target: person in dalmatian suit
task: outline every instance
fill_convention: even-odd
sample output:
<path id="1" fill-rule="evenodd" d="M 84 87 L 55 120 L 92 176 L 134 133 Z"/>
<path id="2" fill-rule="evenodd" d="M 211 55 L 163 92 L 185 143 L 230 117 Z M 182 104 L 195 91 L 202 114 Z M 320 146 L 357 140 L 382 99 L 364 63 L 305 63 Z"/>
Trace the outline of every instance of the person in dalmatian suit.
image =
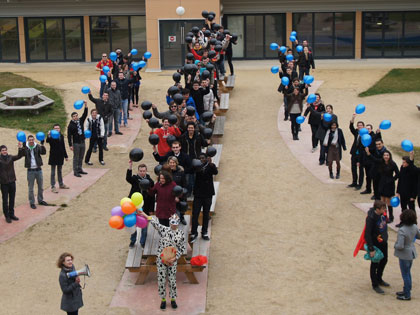
<path id="1" fill-rule="evenodd" d="M 176 280 L 177 266 L 177 262 L 186 249 L 186 245 L 184 232 L 178 228 L 180 221 L 179 217 L 175 214 L 170 217 L 169 222 L 171 227 L 167 227 L 159 223 L 157 218 L 148 216 L 143 212 L 139 212 L 138 214 L 148 219 L 153 227 L 157 230 L 161 238 L 160 237 L 157 253 L 157 261 L 156 261 L 158 272 L 157 271 L 158 279 L 158 291 L 161 298 L 161 304 L 160 309 L 165 310 L 166 308 L 166 283 L 167 277 L 169 284 L 169 295 L 171 299 L 171 307 L 176 310 L 177 306 L 176 299 L 177 295 Z M 176 256 L 168 261 L 162 262 L 161 254 L 166 247 L 174 247 L 176 250 Z"/>

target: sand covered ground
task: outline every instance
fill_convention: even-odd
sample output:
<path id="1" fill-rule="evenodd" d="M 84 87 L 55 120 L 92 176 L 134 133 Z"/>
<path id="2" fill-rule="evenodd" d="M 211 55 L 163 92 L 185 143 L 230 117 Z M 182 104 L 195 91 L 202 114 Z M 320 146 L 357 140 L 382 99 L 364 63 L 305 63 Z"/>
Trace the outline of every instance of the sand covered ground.
<path id="1" fill-rule="evenodd" d="M 367 202 L 369 198 L 338 185 L 323 184 L 313 176 L 294 158 L 281 138 L 277 128 L 277 118 L 281 99 L 276 90 L 279 83 L 278 77 L 271 74 L 267 62 L 249 66 L 241 63 L 226 120 L 223 151 L 217 180 L 221 183 L 212 229 L 207 308 L 208 314 L 272 314 L 379 313 L 380 308 L 390 312 L 407 313 L 420 306 L 420 285 L 415 279 L 420 270 L 419 263 L 415 261 L 413 267 L 413 301 L 406 303 L 395 300 L 394 292 L 401 289 L 402 283 L 397 260 L 393 255 L 392 247 L 396 237 L 396 232 L 390 232 L 389 249 L 389 262 L 383 278 L 392 284 L 383 297 L 370 290 L 369 265 L 362 257 L 353 258 L 352 253 L 363 227 L 365 215 L 350 203 L 355 202 Z M 2 299 L 2 314 L 26 314 L 30 309 L 32 314 L 61 314 L 59 307 L 61 294 L 58 283 L 58 269 L 54 267 L 55 260 L 62 251 L 71 251 L 75 256 L 76 267 L 88 262 L 94 276 L 88 279 L 84 294 L 85 306 L 80 312 L 84 314 L 129 314 L 128 310 L 112 309 L 108 307 L 123 272 L 129 240 L 128 232 L 111 230 L 107 224 L 110 209 L 130 190 L 124 179 L 129 155 L 123 149 L 115 148 L 105 153 L 105 160 L 110 171 L 94 185 L 64 208 L 9 241 L 0 244 L 0 295 Z M 386 144 L 398 145 L 403 138 L 409 138 L 416 144 L 420 143 L 420 134 L 414 131 L 420 117 L 416 107 L 420 93 L 408 93 L 397 95 L 382 95 L 359 99 L 356 94 L 366 89 L 383 76 L 394 64 L 388 63 L 366 68 L 365 63 L 354 62 L 352 66 L 334 61 L 324 67 L 322 62 L 314 74 L 316 79 L 325 81 L 319 90 L 326 104 L 333 104 L 349 145 L 353 142 L 347 125 L 357 103 L 364 103 L 368 109 L 362 118 L 376 127 L 382 119 L 391 119 L 393 128 L 383 133 Z M 96 80 L 98 76 L 92 64 L 57 64 L 6 66 L 2 70 L 15 72 L 60 89 L 69 112 L 74 100 L 81 97 L 80 88 L 86 80 Z M 142 74 L 141 100 L 150 99 L 165 108 L 164 94 L 171 83 L 171 72 Z M 17 165 L 18 187 L 17 204 L 27 202 L 26 174 L 21 160 Z M 144 148 L 146 164 L 153 166 L 151 148 L 147 141 L 148 127 L 143 125 L 134 146 Z M 16 130 L 0 129 L 2 142 L 6 142 L 14 153 Z M 346 151 L 342 163 L 349 164 L 349 156 Z M 48 168 L 44 168 L 44 178 L 49 179 Z M 342 178 L 350 180 L 350 174 L 344 173 Z"/>

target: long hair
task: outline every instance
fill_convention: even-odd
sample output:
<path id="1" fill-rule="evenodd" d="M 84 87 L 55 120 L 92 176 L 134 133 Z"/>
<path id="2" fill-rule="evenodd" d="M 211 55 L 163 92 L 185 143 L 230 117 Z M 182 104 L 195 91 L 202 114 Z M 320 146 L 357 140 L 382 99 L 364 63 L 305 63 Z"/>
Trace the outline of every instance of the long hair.
<path id="1" fill-rule="evenodd" d="M 65 252 L 61 254 L 58 259 L 56 265 L 57 263 L 57 267 L 61 269 L 62 267 L 63 269 L 64 265 L 65 258 L 70 256 L 73 260 L 74 258 L 74 257 L 71 253 L 67 252 Z"/>

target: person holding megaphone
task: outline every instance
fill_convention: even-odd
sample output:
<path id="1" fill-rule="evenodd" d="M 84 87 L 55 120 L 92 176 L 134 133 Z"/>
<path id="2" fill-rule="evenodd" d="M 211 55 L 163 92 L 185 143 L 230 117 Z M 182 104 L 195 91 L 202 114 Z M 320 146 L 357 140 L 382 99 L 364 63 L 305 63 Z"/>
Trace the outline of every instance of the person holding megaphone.
<path id="1" fill-rule="evenodd" d="M 57 267 L 61 269 L 59 277 L 59 281 L 61 289 L 63 293 L 61 301 L 61 310 L 65 311 L 69 315 L 77 315 L 79 309 L 83 306 L 82 291 L 81 292 L 80 278 L 73 264 L 73 260 L 74 258 L 72 254 L 67 252 L 65 252 L 59 256 L 57 263 Z M 88 276 L 90 275 L 89 268 L 86 266 Z"/>

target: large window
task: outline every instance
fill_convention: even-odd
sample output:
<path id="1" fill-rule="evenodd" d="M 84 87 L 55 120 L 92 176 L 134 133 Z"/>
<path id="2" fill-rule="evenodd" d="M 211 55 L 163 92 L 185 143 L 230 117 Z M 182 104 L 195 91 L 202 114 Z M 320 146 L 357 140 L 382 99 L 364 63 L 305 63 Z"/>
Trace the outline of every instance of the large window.
<path id="1" fill-rule="evenodd" d="M 355 19 L 354 13 L 338 13 L 293 13 L 293 28 L 297 33 L 297 37 L 299 41 L 307 40 L 315 57 L 320 58 L 350 58 L 354 57 L 354 41 Z"/>
<path id="2" fill-rule="evenodd" d="M 90 21 L 91 28 L 92 58 L 95 59 L 100 59 L 103 52 L 108 53 L 119 48 L 126 54 L 133 48 L 135 48 L 142 52 L 146 51 L 146 35 L 145 16 L 93 16 Z"/>
<path id="3" fill-rule="evenodd" d="M 19 44 L 18 35 L 17 18 L 0 18 L 0 62 L 13 61 L 15 62 L 20 60 L 19 53 Z"/>
<path id="4" fill-rule="evenodd" d="M 229 30 L 231 34 L 238 34 L 238 41 L 237 45 L 233 45 L 233 57 L 238 58 L 252 59 L 277 58 L 277 52 L 271 51 L 269 48 L 270 43 L 275 42 L 281 45 L 285 45 L 285 14 L 260 14 L 256 15 L 224 15 L 224 24 Z"/>
<path id="5" fill-rule="evenodd" d="M 84 48 L 82 18 L 78 17 L 60 18 L 26 18 L 25 22 L 26 46 L 28 61 L 80 61 L 84 60 Z"/>
<path id="6" fill-rule="evenodd" d="M 363 15 L 363 57 L 385 57 L 420 56 L 420 12 L 365 12 Z"/>

